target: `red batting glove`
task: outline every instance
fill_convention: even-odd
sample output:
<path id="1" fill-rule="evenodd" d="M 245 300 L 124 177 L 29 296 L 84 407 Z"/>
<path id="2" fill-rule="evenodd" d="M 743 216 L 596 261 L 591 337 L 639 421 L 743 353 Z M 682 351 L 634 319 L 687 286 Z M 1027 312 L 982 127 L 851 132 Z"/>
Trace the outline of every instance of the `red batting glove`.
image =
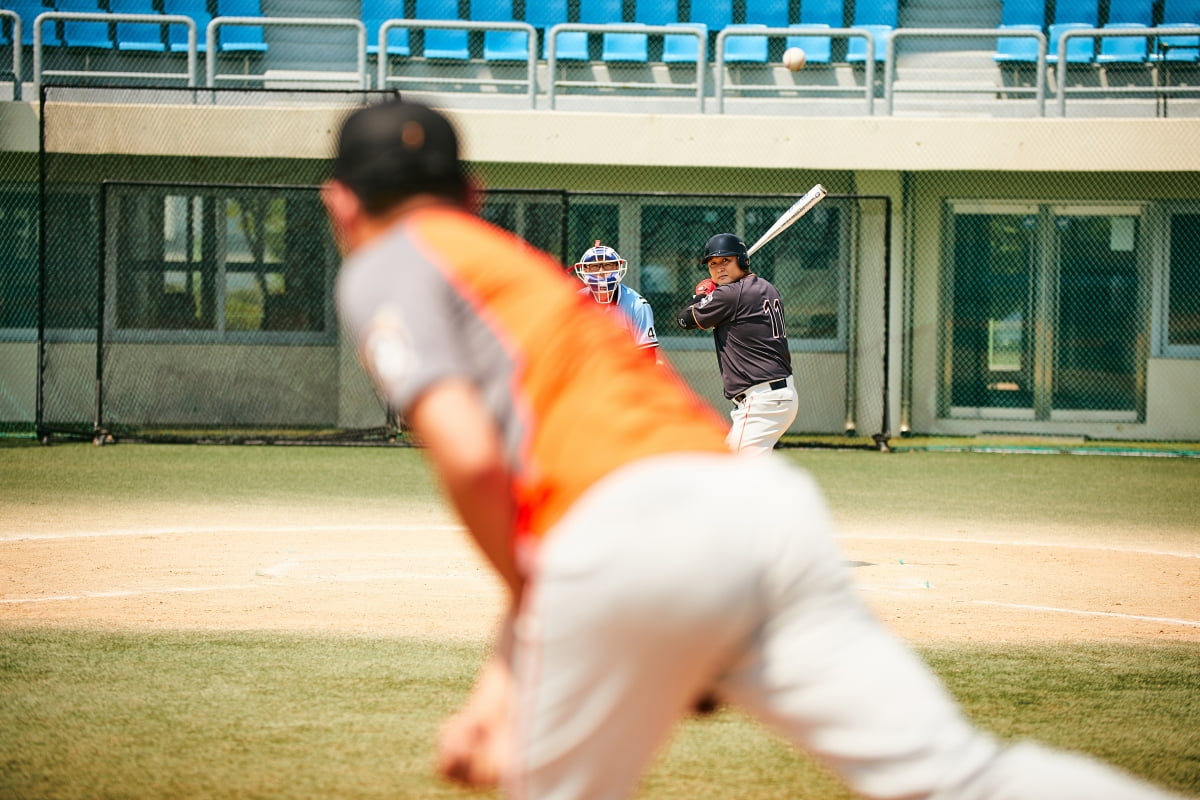
<path id="1" fill-rule="evenodd" d="M 717 286 L 714 281 L 708 278 L 705 278 L 696 285 L 694 289 L 694 296 L 704 296 L 713 292 Z"/>

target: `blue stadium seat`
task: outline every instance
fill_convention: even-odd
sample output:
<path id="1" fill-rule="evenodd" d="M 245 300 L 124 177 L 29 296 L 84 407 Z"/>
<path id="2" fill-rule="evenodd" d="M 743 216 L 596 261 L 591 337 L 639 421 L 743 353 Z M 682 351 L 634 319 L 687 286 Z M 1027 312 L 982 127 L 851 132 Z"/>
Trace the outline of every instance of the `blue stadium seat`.
<path id="1" fill-rule="evenodd" d="M 842 0 L 809 0 L 802 3 L 800 9 L 799 25 L 805 27 L 824 27 L 839 28 L 844 27 L 844 9 Z M 832 40 L 828 37 L 804 35 L 797 37 L 789 37 L 785 46 L 790 47 L 795 46 L 804 49 L 809 63 L 830 63 L 832 59 Z"/>
<path id="2" fill-rule="evenodd" d="M 62 20 L 62 40 L 69 47 L 112 50 L 115 45 L 109 33 L 109 24 L 104 22 Z M 58 0 L 54 9 L 63 12 L 92 13 L 104 13 L 97 0 Z"/>
<path id="3" fill-rule="evenodd" d="M 265 52 L 268 48 L 264 38 L 262 27 L 251 25 L 230 25 L 219 28 L 218 50 L 222 52 L 239 52 L 244 53 Z M 217 0 L 217 17 L 264 17 L 258 0 Z"/>
<path id="4" fill-rule="evenodd" d="M 1054 9 L 1054 19 L 1048 30 L 1048 49 L 1047 62 L 1056 63 L 1060 57 L 1058 52 L 1059 40 L 1063 33 L 1074 29 L 1091 28 L 1097 27 L 1099 23 L 1099 7 L 1098 0 L 1055 0 Z M 1068 41 L 1068 50 L 1064 57 L 1067 63 L 1089 63 L 1094 59 L 1096 43 L 1094 39 L 1083 37 Z"/>
<path id="5" fill-rule="evenodd" d="M 732 0 L 713 0 L 709 2 L 691 2 L 690 13 L 688 21 L 680 21 L 680 25 L 703 31 L 706 38 L 731 24 L 733 19 L 733 9 Z M 695 63 L 698 56 L 698 42 L 695 36 L 673 36 L 669 35 L 664 37 L 664 50 L 663 61 L 669 63 Z M 713 50 L 709 47 L 710 55 Z"/>
<path id="6" fill-rule="evenodd" d="M 1099 63 L 1122 63 L 1137 64 L 1146 63 L 1149 57 L 1148 48 L 1148 37 L 1127 37 L 1105 37 L 1101 39 L 1099 51 L 1094 59 Z M 1146 25 L 1139 23 L 1127 22 L 1125 23 L 1111 23 L 1104 26 L 1105 29 L 1148 29 Z"/>
<path id="7" fill-rule="evenodd" d="M 555 25 L 569 21 L 567 0 L 537 0 L 537 2 L 527 2 L 525 8 L 525 21 L 537 29 L 542 39 L 542 56 L 548 56 L 549 44 L 546 32 Z M 587 45 L 587 35 L 579 32 L 569 32 L 558 36 L 556 44 L 556 57 L 562 60 L 588 60 Z"/>
<path id="8" fill-rule="evenodd" d="M 664 63 L 696 63 L 698 56 L 698 49 L 699 39 L 691 35 L 668 35 L 664 35 L 662 59 Z M 680 22 L 672 25 L 672 27 L 692 28 L 700 32 L 701 36 L 707 38 L 707 27 L 704 23 L 692 22 Z"/>
<path id="9" fill-rule="evenodd" d="M 1157 61 L 1172 62 L 1194 63 L 1200 61 L 1200 24 L 1190 23 L 1176 23 L 1167 27 L 1196 27 L 1198 31 L 1197 36 L 1181 35 L 1160 36 L 1156 37 L 1153 59 Z"/>
<path id="10" fill-rule="evenodd" d="M 724 60 L 728 63 L 766 63 L 768 55 L 768 38 L 764 36 L 733 36 L 725 38 L 725 45 Z M 725 30 L 746 30 L 764 28 L 768 26 L 760 24 L 737 24 L 727 26 Z"/>
<path id="11" fill-rule="evenodd" d="M 1065 57 L 1066 63 L 1089 63 L 1093 60 L 1095 53 L 1095 38 L 1081 37 L 1068 40 Z M 1050 26 L 1048 34 L 1048 49 L 1047 62 L 1056 63 L 1059 58 L 1058 48 L 1060 39 L 1065 32 L 1072 30 L 1086 29 L 1095 27 L 1093 23 L 1071 22 L 1054 24 Z"/>
<path id="12" fill-rule="evenodd" d="M 1155 43 L 1154 60 L 1172 62 L 1200 62 L 1200 36 L 1176 36 L 1157 36 Z M 1200 26 L 1200 0 L 1163 0 L 1161 26 L 1166 27 L 1185 27 Z"/>
<path id="13" fill-rule="evenodd" d="M 1117 24 L 1136 24 L 1148 27 L 1153 24 L 1153 10 L 1152 6 L 1153 0 L 1110 0 L 1107 20 L 1106 24 L 1110 25 Z"/>
<path id="14" fill-rule="evenodd" d="M 423 54 L 425 58 L 451 60 L 469 60 L 470 56 L 467 30 L 427 29 L 424 32 L 424 47 Z M 415 17 L 421 20 L 460 20 L 457 0 L 416 0 Z"/>
<path id="15" fill-rule="evenodd" d="M 142 23 L 116 22 L 116 39 L 118 49 L 124 51 L 157 52 L 166 52 L 166 47 L 162 34 L 162 26 L 158 24 Z M 109 0 L 109 12 L 120 14 L 159 14 L 152 0 Z"/>
<path id="16" fill-rule="evenodd" d="M 803 25 L 822 25 L 835 28 L 844 27 L 844 9 L 842 0 L 807 0 L 801 3 L 799 22 Z"/>
<path id="17" fill-rule="evenodd" d="M 745 0 L 745 23 L 750 24 L 760 24 L 769 27 L 783 28 L 789 26 L 789 5 L 788 0 Z"/>
<path id="18" fill-rule="evenodd" d="M 886 45 L 895 26 L 872 24 L 861 24 L 857 23 L 852 27 L 865 29 L 870 32 L 874 43 L 874 60 L 878 62 L 884 61 L 886 57 Z M 866 41 L 863 37 L 855 36 L 848 39 L 846 59 L 847 63 L 861 63 L 866 61 L 867 55 Z"/>
<path id="19" fill-rule="evenodd" d="M 22 45 L 32 45 L 34 40 L 34 23 L 39 14 L 54 10 L 41 2 L 26 0 L 5 0 L 3 7 L 18 14 L 22 22 Z M 44 46 L 58 46 L 63 43 L 59 37 L 57 24 L 52 21 L 43 25 L 42 38 Z"/>
<path id="20" fill-rule="evenodd" d="M 405 19 L 405 0 L 361 0 L 361 20 L 366 28 L 367 40 L 367 54 L 377 55 L 379 51 L 378 38 L 380 29 L 385 22 L 394 19 Z M 389 30 L 385 55 L 407 56 L 411 54 L 409 28 L 395 28 Z"/>
<path id="21" fill-rule="evenodd" d="M 1001 14 L 1000 27 L 1035 26 L 1040 30 L 1044 27 L 1046 20 L 1045 4 L 1043 0 L 1003 0 Z"/>
<path id="22" fill-rule="evenodd" d="M 855 10 L 853 24 L 858 27 L 875 26 L 886 26 L 893 29 L 898 27 L 898 0 L 879 0 L 875 2 L 859 2 L 855 4 Z"/>
<path id="23" fill-rule="evenodd" d="M 1036 63 L 1038 59 L 1038 44 L 1035 37 L 997 37 L 996 48 L 993 58 L 997 63 Z M 1001 24 L 996 30 L 1041 32 L 1042 28 L 1041 24 Z"/>
<path id="24" fill-rule="evenodd" d="M 196 44 L 198 52 L 204 52 L 206 48 L 206 28 L 212 17 L 207 10 L 207 0 L 164 0 L 163 7 L 166 14 L 190 17 L 196 23 Z M 170 52 L 186 52 L 188 47 L 186 26 L 179 24 L 168 25 L 167 39 Z"/>
<path id="25" fill-rule="evenodd" d="M 624 61 L 645 62 L 649 59 L 648 34 L 606 34 L 603 39 L 602 58 L 607 61 Z M 678 20 L 678 8 L 676 0 L 636 0 L 634 12 L 634 21 L 641 24 L 658 26 L 676 24 Z M 691 60 L 695 60 L 694 50 Z M 664 41 L 664 52 L 667 45 Z"/>
<path id="26" fill-rule="evenodd" d="M 832 41 L 830 36 L 822 36 L 807 33 L 799 35 L 788 36 L 785 41 L 785 49 L 797 47 L 805 51 L 806 62 L 810 64 L 829 64 L 832 60 Z M 813 23 L 788 26 L 797 29 L 808 30 L 831 27 L 827 24 Z"/>
<path id="27" fill-rule="evenodd" d="M 853 27 L 866 29 L 871 32 L 874 43 L 874 58 L 878 63 L 886 59 L 886 46 L 892 32 L 898 25 L 898 0 L 882 0 L 877 3 L 864 2 L 855 4 Z M 850 63 L 860 63 L 866 61 L 866 43 L 862 37 L 852 37 L 848 43 L 846 61 Z"/>
<path id="28" fill-rule="evenodd" d="M 1098 0 L 1055 0 L 1053 24 L 1083 24 L 1094 27 L 1099 25 L 1099 5 Z"/>
<path id="29" fill-rule="evenodd" d="M 518 61 L 527 62 L 529 58 L 528 34 L 518 31 L 484 31 L 483 56 L 486 61 Z M 476 2 L 471 4 L 471 19 L 475 21 L 488 22 L 513 22 L 514 18 L 511 0 L 487 0 L 487 2 Z"/>

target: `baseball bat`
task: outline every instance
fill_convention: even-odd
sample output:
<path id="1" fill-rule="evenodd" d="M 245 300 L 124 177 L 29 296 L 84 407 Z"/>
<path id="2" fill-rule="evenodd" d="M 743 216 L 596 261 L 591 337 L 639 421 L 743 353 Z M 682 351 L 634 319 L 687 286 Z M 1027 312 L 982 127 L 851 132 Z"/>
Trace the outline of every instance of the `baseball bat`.
<path id="1" fill-rule="evenodd" d="M 802 217 L 827 195 L 827 190 L 820 184 L 815 185 L 779 217 L 768 229 L 748 250 L 748 254 L 752 255 L 763 246 L 791 226 Z"/>

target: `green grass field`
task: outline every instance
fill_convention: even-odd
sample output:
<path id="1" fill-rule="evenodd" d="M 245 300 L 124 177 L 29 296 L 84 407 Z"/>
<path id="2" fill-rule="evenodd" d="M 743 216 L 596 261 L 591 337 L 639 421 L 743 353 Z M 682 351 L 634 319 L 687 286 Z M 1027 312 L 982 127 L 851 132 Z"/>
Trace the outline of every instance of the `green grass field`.
<path id="1" fill-rule="evenodd" d="M 439 782 L 432 774 L 432 737 L 439 721 L 462 700 L 487 644 L 387 636 L 322 635 L 263 631 L 146 631 L 19 622 L 0 607 L 0 798 L 362 798 L 385 797 L 444 798 L 475 796 Z M 1004 738 L 1033 738 L 1096 755 L 1185 794 L 1200 795 L 1200 632 L 1191 641 L 915 645 L 976 721 Z M 841 524 L 881 525 L 912 517 L 1013 519 L 1028 527 L 1093 526 L 1097 538 L 1132 527 L 1155 531 L 1176 549 L 1200 552 L 1200 463 L 1193 459 L 810 451 L 785 452 L 816 475 Z M 20 445 L 0 447 L 0 546 L 18 534 L 6 519 L 50 519 L 62 509 L 89 508 L 98 517 L 148 506 L 370 504 L 386 508 L 437 507 L 434 483 L 417 451 L 385 448 Z M 639 799 L 806 797 L 819 800 L 850 797 L 826 772 L 738 713 L 724 710 L 711 718 L 686 721 L 644 780 Z M 0 559 L 0 601 L 10 572 Z"/>

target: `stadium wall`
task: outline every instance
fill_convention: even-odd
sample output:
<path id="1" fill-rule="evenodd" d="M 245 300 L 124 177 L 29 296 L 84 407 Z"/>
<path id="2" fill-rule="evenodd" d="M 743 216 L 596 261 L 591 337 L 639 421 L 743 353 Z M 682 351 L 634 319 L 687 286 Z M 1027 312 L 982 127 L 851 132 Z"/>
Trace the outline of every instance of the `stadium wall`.
<path id="1" fill-rule="evenodd" d="M 464 136 L 464 153 L 486 186 L 599 192 L 724 193 L 777 192 L 782 184 L 799 192 L 818 180 L 836 193 L 884 195 L 892 201 L 892 284 L 887 288 L 892 323 L 890 416 L 898 432 L 963 435 L 1000 431 L 1126 439 L 1200 439 L 1200 419 L 1193 400 L 1200 392 L 1200 356 L 1168 351 L 1157 338 L 1163 325 L 1158 306 L 1163 285 L 1161 208 L 1200 207 L 1200 121 L 1184 119 L 1081 119 L 775 118 L 751 116 L 630 114 L 453 109 Z M 1045 414 L 1037 418 L 957 414 L 945 401 L 945 318 L 947 209 L 957 202 L 1023 203 L 1043 207 L 1115 204 L 1145 209 L 1145 291 L 1152 314 L 1139 350 L 1144 356 L 1143 405 L 1133 416 L 1095 414 L 1079 419 Z M 56 110 L 60 116 L 46 148 L 70 155 L 81 180 L 98 179 L 115 160 L 146 180 L 219 180 L 233 171 L 248 182 L 309 184 L 321 181 L 341 111 L 327 108 L 142 106 L 90 103 Z M 38 151 L 37 106 L 28 102 L 0 103 L 0 182 L 29 182 L 29 155 Z M 30 341 L 0 340 L 0 418 L 29 411 L 36 395 Z M 671 349 L 668 356 L 690 382 L 719 408 L 724 408 L 711 349 Z M 795 432 L 836 429 L 845 412 L 845 395 L 803 396 Z M 378 417 L 357 384 L 337 397 L 339 424 L 353 425 Z M 826 377 L 844 372 L 845 354 L 797 353 L 797 374 Z M 883 272 L 875 268 L 861 276 L 861 305 L 876 307 L 884 302 Z M 874 420 L 882 411 L 876 394 L 864 392 L 856 416 Z M 354 357 L 342 347 L 337 356 L 339 370 L 349 369 Z M 882 232 L 882 220 L 870 218 L 865 222 Z"/>

